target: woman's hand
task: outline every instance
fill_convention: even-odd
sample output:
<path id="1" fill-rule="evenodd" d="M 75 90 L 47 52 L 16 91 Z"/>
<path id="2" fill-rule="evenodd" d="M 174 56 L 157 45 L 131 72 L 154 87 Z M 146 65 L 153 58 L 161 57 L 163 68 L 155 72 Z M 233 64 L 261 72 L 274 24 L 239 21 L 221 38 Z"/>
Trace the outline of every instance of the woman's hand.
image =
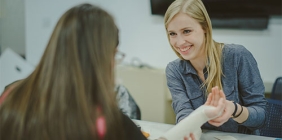
<path id="1" fill-rule="evenodd" d="M 209 105 L 212 106 L 217 107 L 220 101 L 220 98 L 223 98 L 224 100 L 224 105 L 225 107 L 221 116 L 218 117 L 209 121 L 208 122 L 212 125 L 217 126 L 217 127 L 222 125 L 224 123 L 228 121 L 234 111 L 235 108 L 233 103 L 230 101 L 226 100 L 225 94 L 224 94 L 222 90 L 219 90 L 217 86 L 213 88 L 212 89 L 212 93 L 210 93 L 206 102 L 205 105 Z"/>
<path id="2" fill-rule="evenodd" d="M 184 137 L 184 140 L 196 140 L 194 134 L 192 133 L 190 133 L 189 136 Z"/>
<path id="3" fill-rule="evenodd" d="M 206 116 L 210 119 L 214 119 L 222 115 L 223 112 L 225 108 L 225 99 L 221 98 L 220 98 L 218 103 L 216 107 L 206 108 L 204 112 L 205 112 Z"/>
<path id="4" fill-rule="evenodd" d="M 220 98 L 223 98 L 225 101 L 226 99 L 225 95 L 222 90 L 219 90 L 219 88 L 217 86 L 212 88 L 212 92 L 210 93 L 209 94 L 209 95 L 205 104 L 206 105 L 208 105 L 216 107 L 218 105 Z"/>

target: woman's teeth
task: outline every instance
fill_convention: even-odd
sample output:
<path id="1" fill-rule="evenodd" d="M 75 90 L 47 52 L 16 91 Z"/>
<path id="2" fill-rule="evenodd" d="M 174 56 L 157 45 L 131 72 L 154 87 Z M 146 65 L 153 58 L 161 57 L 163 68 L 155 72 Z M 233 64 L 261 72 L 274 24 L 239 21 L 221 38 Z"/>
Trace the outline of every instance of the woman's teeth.
<path id="1" fill-rule="evenodd" d="M 183 52 L 188 50 L 192 47 L 190 46 L 191 47 L 179 48 L 181 52 L 182 51 Z"/>

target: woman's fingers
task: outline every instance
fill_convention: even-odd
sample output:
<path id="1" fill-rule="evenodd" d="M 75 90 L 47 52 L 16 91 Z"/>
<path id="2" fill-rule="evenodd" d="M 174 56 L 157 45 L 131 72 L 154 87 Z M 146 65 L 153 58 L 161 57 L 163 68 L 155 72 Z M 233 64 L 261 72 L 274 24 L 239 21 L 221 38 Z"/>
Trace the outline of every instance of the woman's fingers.
<path id="1" fill-rule="evenodd" d="M 222 89 L 221 91 L 220 89 L 219 93 L 221 98 L 227 99 L 226 98 L 226 97 Z"/>
<path id="2" fill-rule="evenodd" d="M 213 96 L 213 99 L 211 103 L 213 106 L 217 106 L 219 99 L 220 99 L 220 95 L 219 91 L 218 86 L 214 87 L 212 89 Z"/>
<path id="3" fill-rule="evenodd" d="M 191 140 L 196 140 L 194 134 L 192 133 L 190 133 L 190 136 Z"/>
<path id="4" fill-rule="evenodd" d="M 212 95 L 211 105 L 214 106 L 215 98 L 215 90 L 216 89 L 212 88 L 212 93 L 213 97 Z"/>
<path id="5" fill-rule="evenodd" d="M 223 91 L 224 90 L 219 90 L 218 86 L 216 86 L 212 88 L 212 92 L 210 94 L 212 93 L 212 98 L 209 98 L 212 100 L 209 101 L 209 105 L 215 106 L 216 107 L 220 98 L 226 99 L 226 97 Z"/>
<path id="6" fill-rule="evenodd" d="M 218 86 L 216 86 L 215 89 L 215 94 L 216 92 L 215 97 L 215 102 L 214 106 L 217 106 L 220 99 L 220 95 Z"/>
<path id="7" fill-rule="evenodd" d="M 224 98 L 220 98 L 218 104 L 218 106 L 216 108 L 218 112 L 223 112 L 225 108 L 226 103 L 225 105 L 226 99 Z"/>
<path id="8" fill-rule="evenodd" d="M 211 105 L 212 97 L 212 93 L 209 93 L 208 97 L 207 98 L 207 102 L 206 100 L 205 105 Z"/>
<path id="9" fill-rule="evenodd" d="M 208 121 L 208 123 L 214 126 L 218 127 L 222 125 L 224 123 L 219 122 L 211 121 L 212 120 Z"/>
<path id="10" fill-rule="evenodd" d="M 227 115 L 227 113 L 224 113 L 223 115 L 214 119 L 209 121 L 209 123 L 213 125 L 218 127 L 219 126 L 226 122 L 227 122 L 230 117 L 230 116 Z"/>
<path id="11" fill-rule="evenodd" d="M 212 120 L 213 122 L 222 123 L 226 122 L 230 117 L 225 114 L 227 113 L 224 114 L 221 116 Z"/>
<path id="12" fill-rule="evenodd" d="M 216 108 L 214 112 L 216 112 L 217 116 L 217 118 L 216 119 L 223 116 L 224 115 L 225 103 L 225 99 L 221 98 L 220 98 L 218 102 L 218 106 L 217 104 Z"/>
<path id="13" fill-rule="evenodd" d="M 190 133 L 189 136 L 184 137 L 184 140 L 196 140 L 194 134 L 192 133 Z"/>
<path id="14" fill-rule="evenodd" d="M 216 118 L 220 116 L 222 116 L 223 111 L 225 107 L 224 99 L 222 98 L 221 97 L 218 103 L 218 106 L 216 107 L 206 109 L 205 112 L 206 116 L 211 119 Z"/>
<path id="15" fill-rule="evenodd" d="M 230 117 L 230 111 L 227 107 L 227 103 L 225 102 L 228 102 L 224 99 L 222 98 L 221 97 L 217 107 L 216 108 L 215 112 L 221 113 L 218 115 L 220 116 L 216 118 L 209 121 L 209 123 L 215 126 L 219 126 L 226 122 L 227 122 Z"/>

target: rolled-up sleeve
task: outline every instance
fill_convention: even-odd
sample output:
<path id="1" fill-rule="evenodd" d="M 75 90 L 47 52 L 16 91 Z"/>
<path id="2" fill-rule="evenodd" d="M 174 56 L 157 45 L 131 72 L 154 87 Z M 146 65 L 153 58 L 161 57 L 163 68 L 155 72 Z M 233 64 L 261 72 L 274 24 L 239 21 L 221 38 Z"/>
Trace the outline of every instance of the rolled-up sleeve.
<path id="1" fill-rule="evenodd" d="M 248 111 L 249 111 L 249 115 L 246 121 L 239 125 L 243 125 L 247 127 L 252 130 L 254 130 L 260 128 L 264 125 L 267 115 L 266 110 L 266 106 L 267 102 L 264 96 L 265 88 L 263 84 L 257 64 L 256 60 L 253 56 L 248 50 L 243 47 L 240 50 L 240 58 L 238 62 L 238 81 L 239 93 L 241 96 L 242 101 L 244 106 L 247 107 Z"/>
<path id="2" fill-rule="evenodd" d="M 180 76 L 179 71 L 172 63 L 169 63 L 166 68 L 166 72 L 167 84 L 169 89 L 172 96 L 172 106 L 176 115 L 176 123 L 177 123 L 189 115 L 194 109 L 193 109 L 189 99 L 187 96 L 184 83 L 183 82 Z"/>

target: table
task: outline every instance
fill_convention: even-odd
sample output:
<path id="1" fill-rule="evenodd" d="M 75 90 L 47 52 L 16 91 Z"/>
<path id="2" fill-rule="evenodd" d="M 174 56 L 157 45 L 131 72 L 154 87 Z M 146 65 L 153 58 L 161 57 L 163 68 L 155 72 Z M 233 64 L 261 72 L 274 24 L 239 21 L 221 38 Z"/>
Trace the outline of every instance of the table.
<path id="1" fill-rule="evenodd" d="M 231 140 L 232 138 L 232 137 L 238 140 L 282 140 L 282 139 L 269 137 L 259 136 L 254 135 L 250 135 L 235 133 L 230 133 L 218 131 L 210 130 L 202 130 L 203 134 L 202 132 L 201 140 Z M 149 133 L 150 135 L 149 140 L 154 140 L 158 138 L 164 133 L 174 126 L 175 125 L 161 123 L 145 121 L 141 120 L 134 120 L 133 118 L 133 122 L 141 126 L 141 130 L 142 130 Z M 231 139 L 227 139 L 227 137 L 221 139 L 215 138 L 219 136 L 231 136 Z"/>

